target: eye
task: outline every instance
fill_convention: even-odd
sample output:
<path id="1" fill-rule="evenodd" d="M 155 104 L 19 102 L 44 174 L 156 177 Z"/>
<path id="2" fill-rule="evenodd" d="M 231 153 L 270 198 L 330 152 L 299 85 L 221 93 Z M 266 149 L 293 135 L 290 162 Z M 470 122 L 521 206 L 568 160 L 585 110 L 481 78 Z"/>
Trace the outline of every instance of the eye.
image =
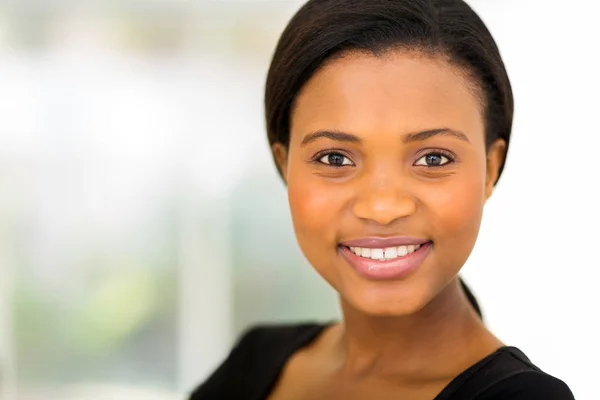
<path id="1" fill-rule="evenodd" d="M 318 159 L 320 163 L 336 167 L 349 166 L 353 166 L 354 164 L 349 158 L 342 154 L 337 152 L 333 152 L 324 155 Z"/>
<path id="2" fill-rule="evenodd" d="M 414 165 L 424 166 L 431 167 L 435 167 L 442 166 L 447 164 L 452 161 L 448 157 L 443 154 L 439 153 L 429 153 L 418 160 Z"/>

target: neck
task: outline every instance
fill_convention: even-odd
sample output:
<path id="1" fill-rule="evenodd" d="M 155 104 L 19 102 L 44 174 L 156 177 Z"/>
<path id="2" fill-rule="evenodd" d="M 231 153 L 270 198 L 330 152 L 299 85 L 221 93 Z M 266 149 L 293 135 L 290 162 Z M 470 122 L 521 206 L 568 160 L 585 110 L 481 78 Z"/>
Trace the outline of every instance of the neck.
<path id="1" fill-rule="evenodd" d="M 459 359 L 471 351 L 485 352 L 500 344 L 486 329 L 470 304 L 459 283 L 457 278 L 421 311 L 409 316 L 395 317 L 379 317 L 365 314 L 343 301 L 341 302 L 344 319 L 340 332 L 339 347 L 343 360 L 343 369 L 349 373 L 361 375 L 370 373 L 397 374 L 409 375 L 426 373 L 437 376 L 447 369 L 464 368 Z M 458 362 L 461 366 L 451 367 L 452 362 Z"/>

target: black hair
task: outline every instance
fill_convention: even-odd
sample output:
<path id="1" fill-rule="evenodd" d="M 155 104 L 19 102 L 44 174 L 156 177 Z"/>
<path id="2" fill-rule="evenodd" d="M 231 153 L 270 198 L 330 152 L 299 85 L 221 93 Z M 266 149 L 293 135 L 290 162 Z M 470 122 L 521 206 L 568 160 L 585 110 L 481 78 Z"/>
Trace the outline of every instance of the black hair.
<path id="1" fill-rule="evenodd" d="M 465 280 L 459 279 L 461 287 L 464 292 L 467 299 L 475 311 L 479 316 L 482 320 L 483 318 L 483 314 L 476 298 L 464 281 Z"/>
<path id="2" fill-rule="evenodd" d="M 270 145 L 280 143 L 287 147 L 290 139 L 290 118 L 296 98 L 307 81 L 328 61 L 337 56 L 354 51 L 370 52 L 377 57 L 391 50 L 412 50 L 441 57 L 465 71 L 481 95 L 487 147 L 499 139 L 504 139 L 508 148 L 511 133 L 514 107 L 511 85 L 497 45 L 483 22 L 473 10 L 462 0 L 309 0 L 293 17 L 283 32 L 276 47 L 267 77 L 265 93 L 265 109 L 267 133 Z M 467 297 L 477 312 L 481 315 L 477 301 L 461 279 L 461 285 Z M 502 173 L 504 166 L 503 161 L 498 176 Z"/>
<path id="3" fill-rule="evenodd" d="M 352 51 L 368 51 L 376 56 L 395 49 L 413 50 L 444 57 L 451 63 L 467 72 L 482 95 L 484 113 L 486 142 L 488 147 L 499 138 L 504 139 L 508 148 L 511 133 L 514 107 L 511 85 L 497 45 L 483 22 L 473 10 L 462 0 L 309 0 L 292 18 L 279 39 L 267 77 L 265 95 L 265 109 L 267 133 L 270 145 L 280 143 L 287 147 L 290 139 L 290 117 L 297 96 L 305 84 L 328 60 Z M 498 178 L 504 169 L 504 161 L 499 170 Z"/>

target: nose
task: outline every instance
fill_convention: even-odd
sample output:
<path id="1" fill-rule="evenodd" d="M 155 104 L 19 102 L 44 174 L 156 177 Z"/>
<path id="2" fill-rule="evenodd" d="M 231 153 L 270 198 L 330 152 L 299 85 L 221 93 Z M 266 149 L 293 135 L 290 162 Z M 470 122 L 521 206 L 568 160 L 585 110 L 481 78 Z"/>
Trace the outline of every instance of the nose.
<path id="1" fill-rule="evenodd" d="M 397 220 L 403 218 L 413 215 L 417 209 L 417 201 L 405 185 L 401 184 L 399 177 L 395 176 L 390 179 L 375 179 L 366 177 L 363 184 L 358 186 L 358 193 L 352 206 L 352 210 L 355 216 L 361 219 L 375 222 L 381 225 L 388 225 Z"/>

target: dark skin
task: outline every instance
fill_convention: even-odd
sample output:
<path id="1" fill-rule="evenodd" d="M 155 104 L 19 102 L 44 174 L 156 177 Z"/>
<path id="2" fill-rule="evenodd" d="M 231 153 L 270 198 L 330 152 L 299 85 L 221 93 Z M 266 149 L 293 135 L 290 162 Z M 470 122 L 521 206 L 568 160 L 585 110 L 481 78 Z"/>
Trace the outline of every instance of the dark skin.
<path id="1" fill-rule="evenodd" d="M 432 399 L 461 372 L 503 345 L 480 321 L 460 288 L 457 276 L 472 250 L 478 234 L 484 204 L 491 194 L 506 150 L 506 143 L 501 138 L 486 149 L 483 113 L 482 94 L 469 74 L 440 57 L 413 52 L 394 51 L 381 56 L 355 52 L 331 61 L 312 77 L 299 94 L 291 119 L 290 145 L 286 147 L 278 143 L 273 146 L 275 157 L 287 185 L 291 214 L 300 248 L 319 274 L 338 292 L 343 313 L 343 321 L 326 329 L 314 342 L 291 357 L 269 399 Z M 417 270 L 403 279 L 370 280 L 354 271 L 339 253 L 343 241 L 374 236 L 384 238 L 398 236 L 425 238 L 433 243 L 431 250 Z"/>

